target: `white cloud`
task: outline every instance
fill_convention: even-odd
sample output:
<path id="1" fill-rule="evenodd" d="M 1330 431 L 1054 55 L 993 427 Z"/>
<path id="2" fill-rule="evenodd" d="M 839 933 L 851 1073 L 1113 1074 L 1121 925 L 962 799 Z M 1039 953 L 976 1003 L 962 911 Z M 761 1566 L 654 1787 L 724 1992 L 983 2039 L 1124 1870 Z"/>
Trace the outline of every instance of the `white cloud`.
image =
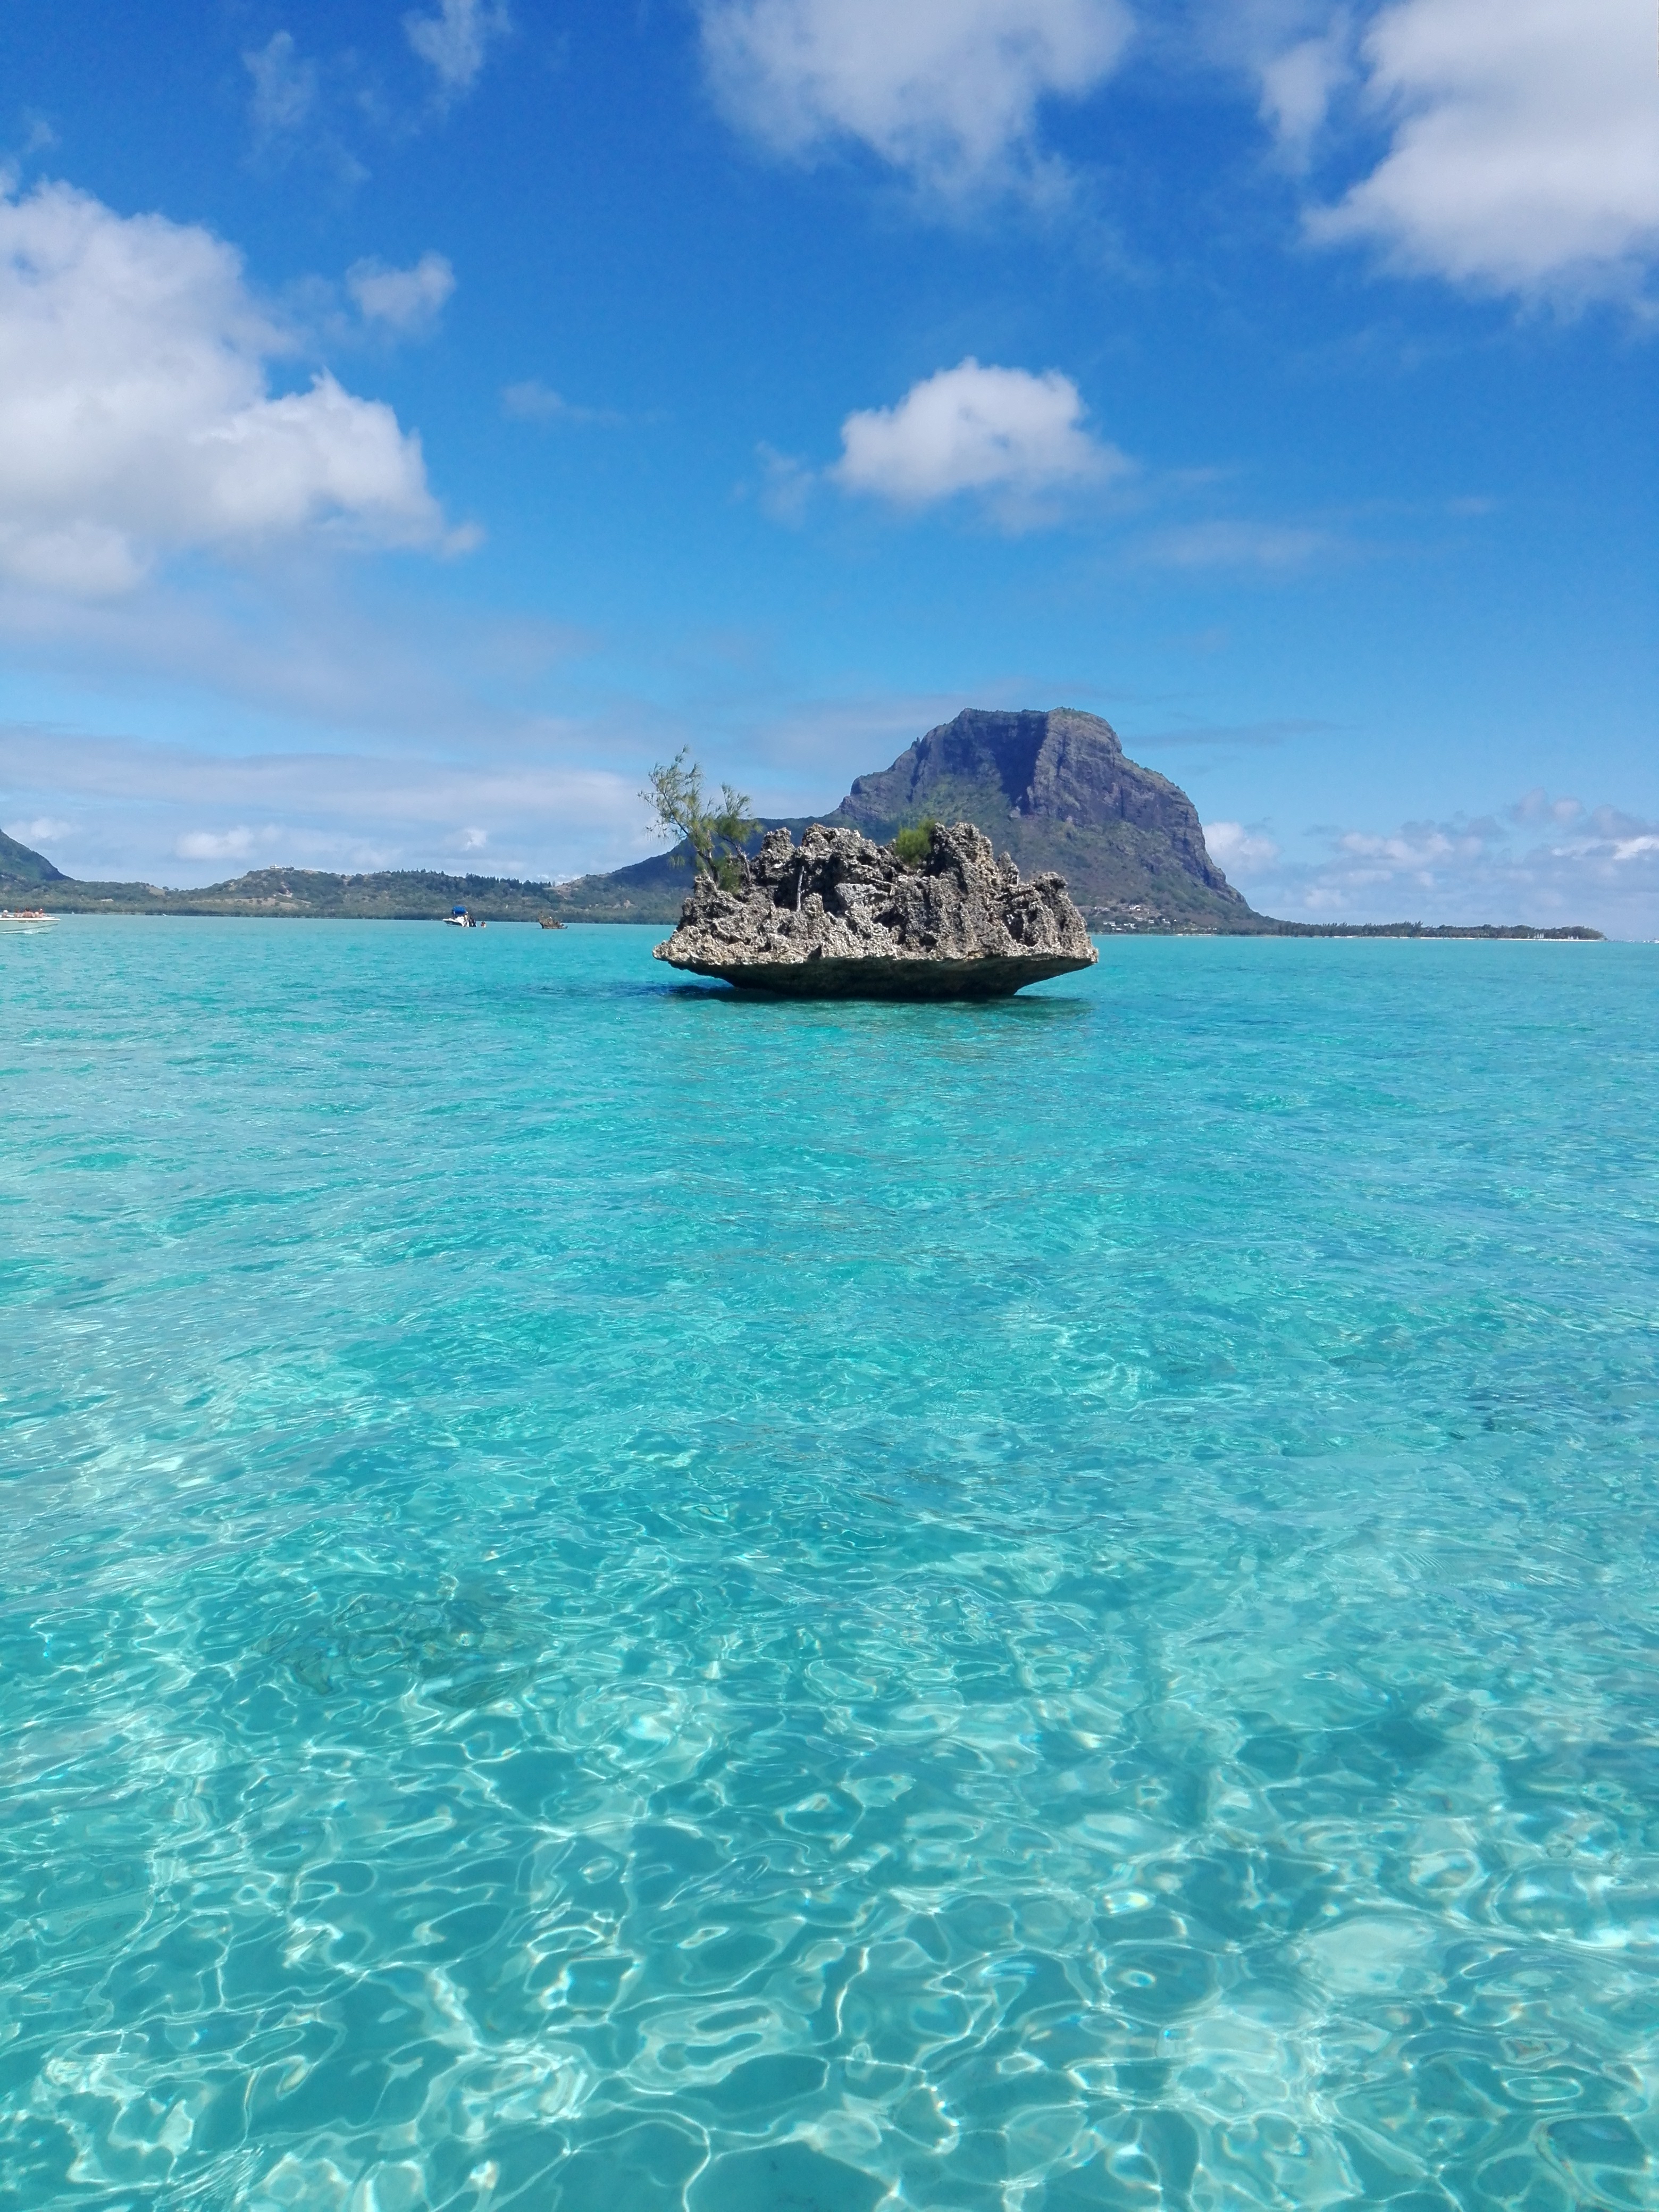
<path id="1" fill-rule="evenodd" d="M 855 141 L 923 184 L 946 192 L 1010 179 L 1022 166 L 1030 170 L 1039 105 L 1046 97 L 1082 97 L 1111 73 L 1129 37 L 1133 19 L 1121 0 L 700 0 L 704 56 L 714 94 L 730 118 L 779 153 L 805 160 L 838 142 Z"/>
<path id="2" fill-rule="evenodd" d="M 409 269 L 389 268 L 372 258 L 357 261 L 346 273 L 346 287 L 365 322 L 380 325 L 398 336 L 416 336 L 431 330 L 456 286 L 453 267 L 446 257 L 430 250 Z"/>
<path id="3" fill-rule="evenodd" d="M 1481 830 L 1453 831 L 1433 823 L 1412 823 L 1388 836 L 1348 830 L 1334 839 L 1335 849 L 1351 882 L 1405 881 L 1424 890 L 1435 888 L 1437 874 L 1455 863 L 1468 864 L 1484 856 L 1488 839 Z"/>
<path id="4" fill-rule="evenodd" d="M 1098 483 L 1130 469 L 1126 456 L 1096 440 L 1085 426 L 1085 405 L 1074 383 L 1055 370 L 1038 375 L 1022 369 L 985 366 L 972 358 L 918 382 L 891 408 L 854 411 L 842 423 L 842 457 L 826 473 L 845 490 L 880 497 L 897 505 L 919 508 L 966 492 L 988 495 L 1005 520 L 1015 523 L 1043 519 L 1042 496 Z"/>
<path id="5" fill-rule="evenodd" d="M 1517 824 L 1556 823 L 1565 825 L 1578 820 L 1585 812 L 1583 803 L 1575 797 L 1563 796 L 1553 799 L 1540 787 L 1528 791 L 1507 811 L 1508 819 Z"/>
<path id="6" fill-rule="evenodd" d="M 161 555 L 190 548 L 250 548 L 323 526 L 363 544 L 432 544 L 443 539 L 442 517 L 428 486 L 419 438 L 403 431 L 388 405 L 352 396 L 325 371 L 303 392 L 270 395 L 265 368 L 287 340 L 247 293 L 238 254 L 204 229 L 150 215 L 127 218 L 64 185 L 43 185 L 26 198 L 0 195 L 0 574 L 48 592 L 98 595 L 131 589 Z"/>
<path id="7" fill-rule="evenodd" d="M 487 0 L 441 0 L 435 15 L 410 12 L 403 18 L 405 34 L 413 51 L 435 70 L 442 94 L 453 97 L 470 90 L 482 70 L 490 45 L 511 30 L 511 20 L 507 8 Z"/>
<path id="8" fill-rule="evenodd" d="M 252 112 L 256 136 L 267 140 L 301 129 L 313 116 L 318 103 L 319 74 L 316 63 L 299 57 L 293 35 L 286 30 L 278 30 L 263 49 L 245 52 L 241 58 L 253 82 Z"/>
<path id="9" fill-rule="evenodd" d="M 38 841 L 58 842 L 73 835 L 74 824 L 67 820 L 48 815 L 12 824 L 5 832 L 17 841 L 33 846 Z"/>
<path id="10" fill-rule="evenodd" d="M 1236 878 L 1261 873 L 1279 858 L 1280 848 L 1272 838 L 1261 831 L 1250 830 L 1237 821 L 1221 821 L 1202 824 L 1205 843 L 1211 857 L 1224 872 Z"/>
<path id="11" fill-rule="evenodd" d="M 1626 938 L 1659 935 L 1659 826 L 1605 805 L 1586 810 L 1578 800 L 1535 791 L 1494 816 L 1449 822 L 1418 821 L 1386 831 L 1351 829 L 1325 832 L 1323 857 L 1311 862 L 1267 860 L 1249 872 L 1251 901 L 1263 909 L 1297 918 L 1589 925 Z"/>
<path id="12" fill-rule="evenodd" d="M 1393 142 L 1381 163 L 1335 204 L 1310 217 L 1316 239 L 1376 243 L 1399 268 L 1433 273 L 1475 288 L 1531 295 L 1583 295 L 1627 289 L 1659 247 L 1659 87 L 1650 0 L 1395 0 L 1373 20 L 1361 43 L 1368 101 L 1389 121 Z"/>

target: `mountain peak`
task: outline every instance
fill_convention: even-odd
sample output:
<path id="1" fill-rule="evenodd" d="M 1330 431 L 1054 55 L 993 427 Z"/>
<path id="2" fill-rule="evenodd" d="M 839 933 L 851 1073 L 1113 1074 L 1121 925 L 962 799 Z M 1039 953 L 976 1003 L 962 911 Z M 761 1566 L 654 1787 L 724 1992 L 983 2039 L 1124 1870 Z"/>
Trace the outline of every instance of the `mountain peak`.
<path id="1" fill-rule="evenodd" d="M 1045 811 L 1042 800 L 1053 783 L 1055 758 L 1066 750 L 1068 739 L 1079 751 L 1121 758 L 1122 748 L 1115 732 L 1103 719 L 1076 710 L 992 710 L 969 708 L 924 734 L 887 771 L 856 779 L 841 811 L 851 813 L 889 805 L 896 794 L 895 779 L 907 778 L 912 801 L 939 783 L 963 780 L 998 784 L 1012 812 Z"/>
<path id="2" fill-rule="evenodd" d="M 885 771 L 858 778 L 834 816 L 881 840 L 925 816 L 975 822 L 1010 849 L 1023 869 L 1059 868 L 1081 905 L 1097 910 L 1146 906 L 1176 921 L 1249 911 L 1207 854 L 1196 810 L 1178 786 L 1128 758 L 1112 726 L 1096 714 L 1064 708 L 1048 710 L 965 710 L 920 738 Z"/>

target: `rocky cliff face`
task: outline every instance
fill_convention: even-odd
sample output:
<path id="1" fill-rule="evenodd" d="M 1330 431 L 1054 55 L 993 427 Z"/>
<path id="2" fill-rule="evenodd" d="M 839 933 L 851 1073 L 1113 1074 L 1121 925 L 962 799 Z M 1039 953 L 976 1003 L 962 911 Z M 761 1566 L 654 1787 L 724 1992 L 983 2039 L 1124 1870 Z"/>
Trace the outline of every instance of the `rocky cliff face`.
<path id="1" fill-rule="evenodd" d="M 742 887 L 728 891 L 702 877 L 685 902 L 678 927 L 654 954 L 672 965 L 749 988 L 799 995 L 925 998 L 1006 996 L 1024 984 L 1089 965 L 1096 959 L 1085 924 L 1059 877 L 1047 873 L 1024 884 L 1012 860 L 997 861 L 988 838 L 966 823 L 935 830 L 927 858 L 914 871 L 854 830 L 813 825 L 797 847 L 786 828 L 768 834 Z"/>
<path id="2" fill-rule="evenodd" d="M 1172 922 L 1240 919 L 1250 911 L 1207 854 L 1196 810 L 1179 787 L 1127 758 L 1110 724 L 1093 714 L 1065 708 L 1047 711 L 967 710 L 923 736 L 883 773 L 859 777 L 833 817 L 882 840 L 925 816 L 973 820 L 1008 847 L 1022 867 L 1061 869 L 1073 895 L 1086 912 L 1156 914 Z"/>

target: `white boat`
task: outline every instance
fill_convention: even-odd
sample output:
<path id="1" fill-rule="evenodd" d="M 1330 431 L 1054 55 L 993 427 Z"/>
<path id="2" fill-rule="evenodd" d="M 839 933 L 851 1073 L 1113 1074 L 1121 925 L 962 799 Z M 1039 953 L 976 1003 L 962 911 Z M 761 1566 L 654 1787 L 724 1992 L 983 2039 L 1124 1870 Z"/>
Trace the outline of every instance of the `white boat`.
<path id="1" fill-rule="evenodd" d="M 56 927 L 57 917 L 40 909 L 0 910 L 0 928 L 19 933 L 32 933 Z"/>
<path id="2" fill-rule="evenodd" d="M 444 919 L 446 926 L 465 928 L 483 928 L 488 925 L 482 920 L 473 917 L 465 907 L 458 905 L 453 908 L 451 915 Z"/>

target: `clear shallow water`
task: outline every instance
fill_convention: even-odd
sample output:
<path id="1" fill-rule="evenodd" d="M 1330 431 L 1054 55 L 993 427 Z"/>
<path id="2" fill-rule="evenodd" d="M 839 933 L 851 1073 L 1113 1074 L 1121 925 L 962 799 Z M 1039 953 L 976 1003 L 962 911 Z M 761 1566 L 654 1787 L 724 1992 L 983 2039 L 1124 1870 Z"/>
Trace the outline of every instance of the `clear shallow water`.
<path id="1" fill-rule="evenodd" d="M 864 2212 L 881 2203 L 980 2212 L 1351 2206 L 1650 2209 L 1659 2202 L 1659 957 L 1651 948 L 1109 941 L 1097 971 L 990 1009 L 763 1006 L 678 987 L 647 956 L 653 933 L 92 921 L 0 946 L 0 2206 Z"/>

